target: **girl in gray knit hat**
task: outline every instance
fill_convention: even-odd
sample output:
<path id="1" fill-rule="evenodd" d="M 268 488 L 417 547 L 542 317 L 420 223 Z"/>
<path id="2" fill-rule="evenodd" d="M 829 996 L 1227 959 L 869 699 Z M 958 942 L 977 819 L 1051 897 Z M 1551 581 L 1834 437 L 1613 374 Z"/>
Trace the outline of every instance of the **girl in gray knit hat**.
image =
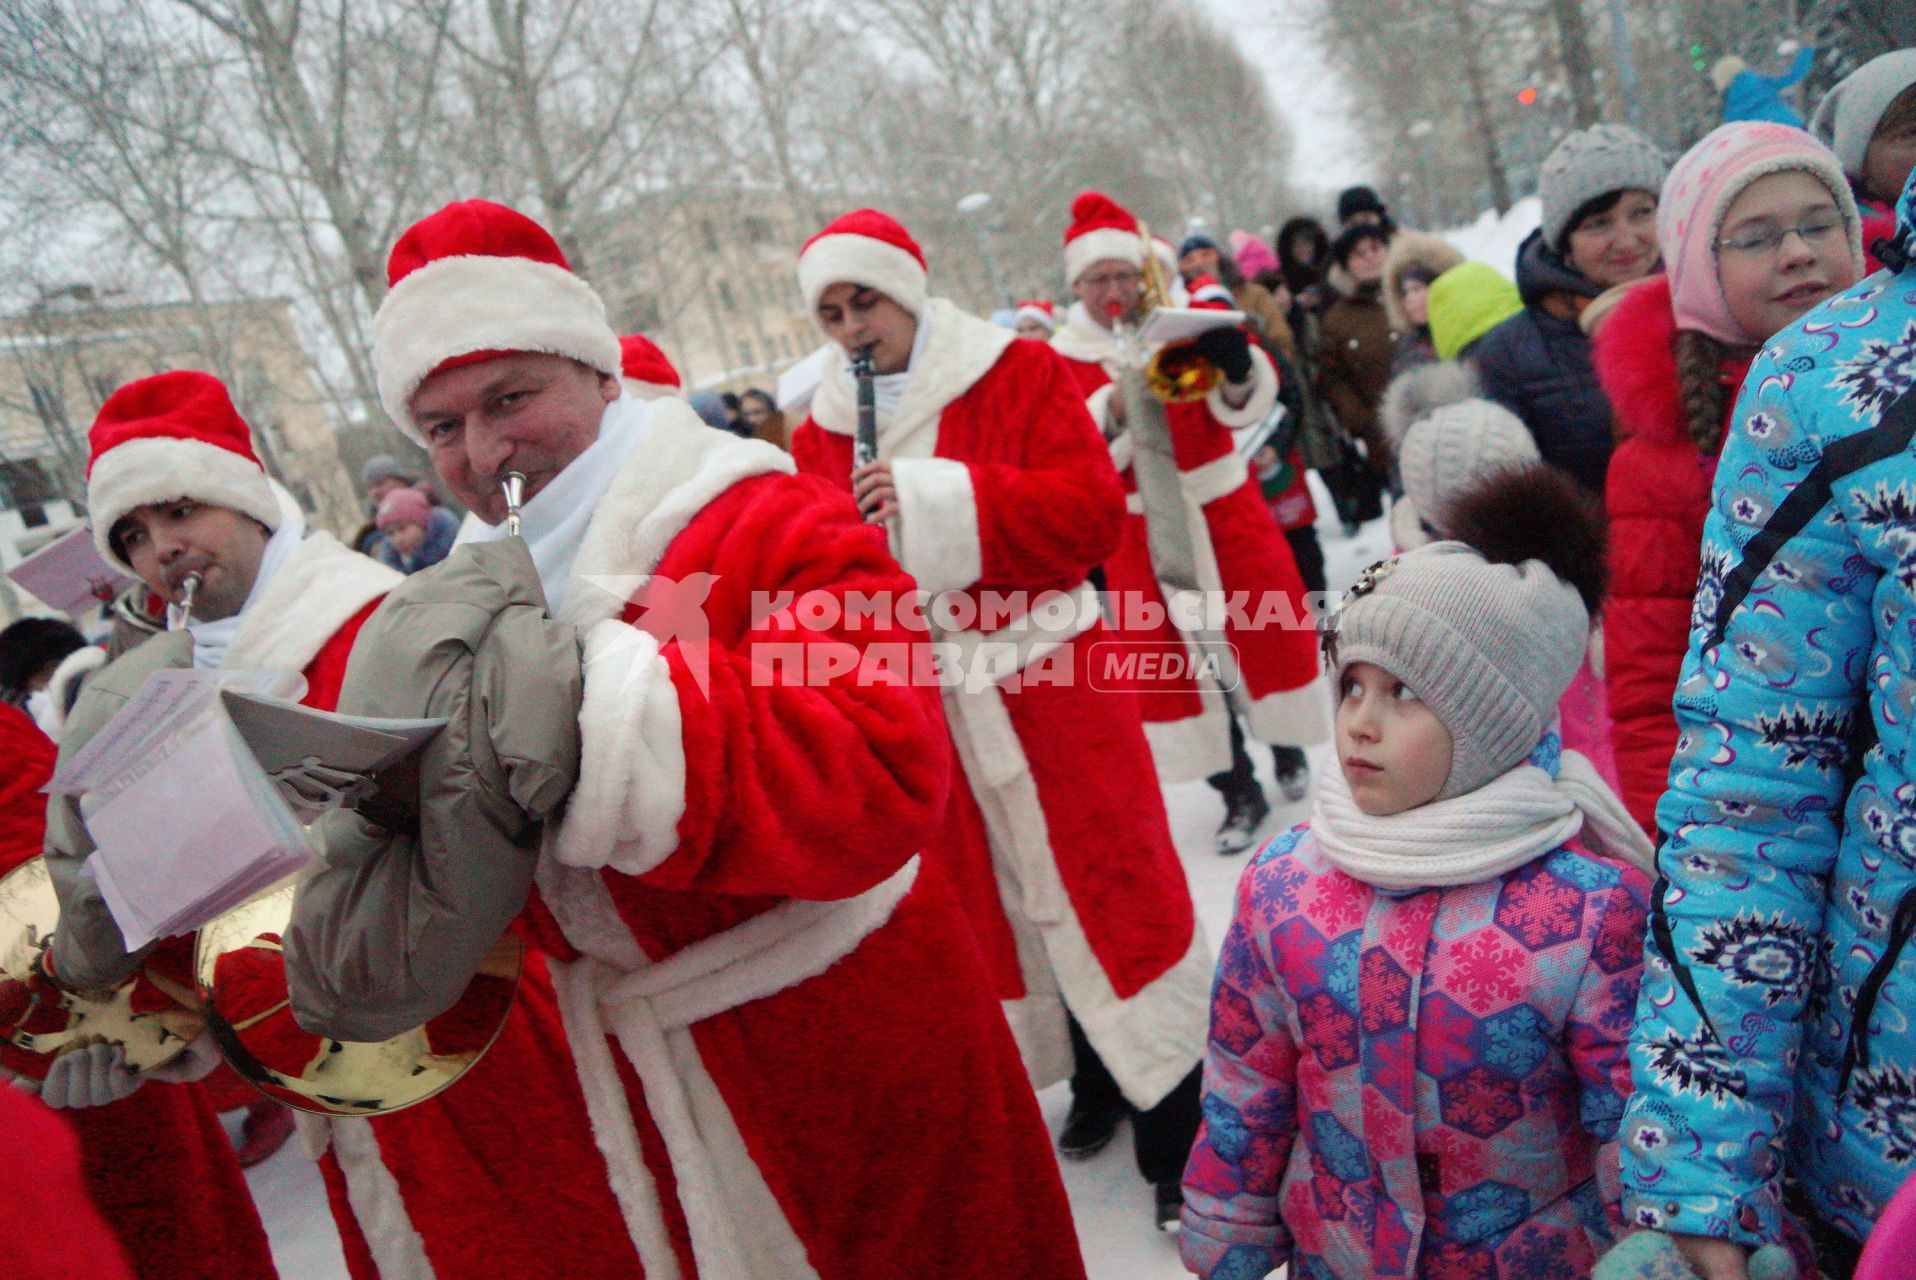
<path id="1" fill-rule="evenodd" d="M 1613 794 L 1553 732 L 1554 707 L 1581 659 L 1591 611 L 1601 591 L 1602 536 L 1589 504 L 1543 502 L 1487 550 L 1440 540 L 1371 567 L 1327 624 L 1326 651 L 1338 680 L 1337 767 L 1325 774 L 1310 822 L 1272 840 L 1245 872 L 1218 968 L 1204 1076 L 1204 1126 L 1185 1170 L 1182 1260 L 1200 1277 L 1260 1276 L 1283 1265 L 1308 1276 L 1587 1275 L 1621 1229 L 1616 1137 L 1630 1078 L 1626 1047 L 1640 975 L 1651 847 Z"/>

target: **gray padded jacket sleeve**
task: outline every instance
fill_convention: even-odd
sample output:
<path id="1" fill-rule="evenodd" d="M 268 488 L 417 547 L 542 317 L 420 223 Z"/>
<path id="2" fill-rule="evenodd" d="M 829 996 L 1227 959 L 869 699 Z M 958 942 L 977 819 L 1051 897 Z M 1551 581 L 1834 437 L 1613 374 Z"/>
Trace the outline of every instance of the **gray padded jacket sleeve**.
<path id="1" fill-rule="evenodd" d="M 294 1017 L 310 1033 L 354 1042 L 389 1039 L 453 1007 L 475 971 L 527 901 L 544 820 L 562 804 L 577 777 L 582 676 L 575 629 L 547 618 L 544 596 L 523 543 L 511 541 L 463 546 L 438 566 L 413 576 L 389 595 L 359 633 L 345 678 L 339 711 L 365 715 L 449 717 L 450 722 L 419 757 L 419 830 L 392 832 L 351 811 L 335 811 L 317 824 L 324 864 L 299 887 L 283 944 Z"/>
<path id="2" fill-rule="evenodd" d="M 54 974 L 58 983 L 73 990 L 93 990 L 117 986 L 138 968 L 147 949 L 130 953 L 95 881 L 80 868 L 96 847 L 82 820 L 77 797 L 50 796 L 46 814 L 45 858 L 62 914 L 50 949 Z M 63 763 L 78 753 L 138 690 L 152 672 L 191 666 L 191 635 L 183 630 L 155 635 L 109 663 L 89 678 L 64 727 L 59 756 Z"/>

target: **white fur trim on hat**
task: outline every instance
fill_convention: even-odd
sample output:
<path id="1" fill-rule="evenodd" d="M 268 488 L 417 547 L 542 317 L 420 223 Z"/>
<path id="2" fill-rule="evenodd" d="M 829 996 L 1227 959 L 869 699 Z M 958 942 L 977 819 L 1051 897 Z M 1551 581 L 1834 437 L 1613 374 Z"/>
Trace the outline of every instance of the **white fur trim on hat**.
<path id="1" fill-rule="evenodd" d="M 906 249 L 861 234 L 832 234 L 815 239 L 800 256 L 797 267 L 799 283 L 809 309 L 815 310 L 824 291 L 835 283 L 849 283 L 881 292 L 915 316 L 923 312 L 928 300 L 927 271 Z"/>
<path id="2" fill-rule="evenodd" d="M 1041 323 L 1049 330 L 1055 331 L 1056 321 L 1054 314 L 1036 306 L 1025 305 L 1017 308 L 1013 317 L 1014 324 L 1030 318 Z"/>
<path id="3" fill-rule="evenodd" d="M 621 380 L 626 393 L 638 399 L 649 402 L 665 397 L 682 397 L 681 388 L 665 384 L 648 382 L 624 376 Z"/>
<path id="4" fill-rule="evenodd" d="M 142 437 L 125 441 L 95 459 L 88 477 L 88 505 L 94 542 L 102 557 L 121 571 L 137 576 L 133 568 L 113 551 L 108 537 L 115 524 L 130 511 L 143 505 L 187 498 L 203 504 L 231 508 L 258 521 L 270 531 L 279 528 L 282 512 L 266 475 L 257 463 L 235 452 L 204 441 L 174 437 Z"/>
<path id="5" fill-rule="evenodd" d="M 1065 246 L 1065 263 L 1067 282 L 1072 284 L 1097 261 L 1114 260 L 1142 267 L 1144 260 L 1144 242 L 1136 233 L 1106 227 L 1089 231 L 1067 242 Z"/>
<path id="6" fill-rule="evenodd" d="M 424 444 L 407 407 L 413 394 L 431 373 L 449 359 L 484 349 L 562 355 L 617 378 L 622 372 L 621 347 L 598 294 L 582 278 L 558 266 L 525 258 L 464 255 L 436 260 L 404 277 L 389 291 L 373 322 L 374 353 L 381 404 L 397 427 L 414 442 Z"/>

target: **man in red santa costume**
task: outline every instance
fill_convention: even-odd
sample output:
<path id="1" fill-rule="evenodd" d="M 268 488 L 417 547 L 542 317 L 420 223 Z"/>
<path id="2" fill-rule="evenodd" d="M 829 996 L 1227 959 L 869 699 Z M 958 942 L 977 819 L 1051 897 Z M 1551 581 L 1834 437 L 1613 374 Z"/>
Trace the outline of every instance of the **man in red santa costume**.
<path id="1" fill-rule="evenodd" d="M 1035 1084 L 1042 1088 L 1074 1069 L 1074 1106 L 1062 1143 L 1067 1154 L 1085 1157 L 1103 1146 L 1126 1111 L 1134 1113 L 1138 1167 L 1175 1218 L 1180 1174 L 1198 1123 L 1197 1084 L 1213 959 L 1195 919 L 1133 694 L 1099 688 L 1093 662 L 1108 634 L 1086 574 L 1115 551 L 1124 518 L 1122 491 L 1068 369 L 1054 352 L 928 296 L 924 255 L 901 223 L 877 210 L 860 210 L 833 221 L 804 246 L 797 265 L 802 292 L 837 354 L 792 445 L 800 469 L 853 492 L 866 516 L 884 522 L 899 562 L 934 599 L 929 621 L 948 666 L 942 696 L 960 767 L 940 836 L 931 847 L 958 883 Z M 864 349 L 874 358 L 878 461 L 852 469 L 857 407 L 847 353 Z"/>
<path id="2" fill-rule="evenodd" d="M 1134 216 L 1101 193 L 1084 192 L 1074 201 L 1064 260 L 1075 301 L 1052 341 L 1072 370 L 1124 480 L 1131 516 L 1116 554 L 1103 566 L 1123 641 L 1158 656 L 1157 676 L 1136 682 L 1160 777 L 1176 782 L 1204 776 L 1227 797 L 1227 813 L 1217 836 L 1220 853 L 1238 853 L 1252 844 L 1270 807 L 1243 761 L 1234 763 L 1235 716 L 1256 741 L 1296 747 L 1318 741 L 1328 733 L 1329 702 L 1320 679 L 1312 619 L 1293 556 L 1264 503 L 1231 431 L 1262 422 L 1276 403 L 1277 378 L 1269 358 L 1241 327 L 1213 328 L 1195 339 L 1197 350 L 1224 375 L 1203 398 L 1167 404 L 1145 393 L 1138 373 L 1157 349 L 1130 340 L 1130 334 L 1148 318 L 1143 309 L 1147 247 Z M 1175 473 L 1175 506 L 1148 515 L 1134 464 L 1139 437 L 1126 418 L 1135 411 L 1163 418 L 1147 425 L 1149 439 L 1167 436 Z"/>
<path id="3" fill-rule="evenodd" d="M 636 1256 L 615 1223 L 616 1205 L 592 1145 L 584 1104 L 564 1060 L 554 995 L 536 957 L 521 982 L 518 999 L 488 1054 L 448 1090 L 404 1111 L 377 1119 L 301 1117 L 301 1128 L 321 1167 L 353 1280 L 638 1273 Z M 90 434 L 89 511 L 100 553 L 166 601 L 176 624 L 184 577 L 193 572 L 201 581 L 183 628 L 153 637 L 117 662 L 177 665 L 144 649 L 172 644 L 194 666 L 299 671 L 307 681 L 306 706 L 334 708 L 357 634 L 400 575 L 307 526 L 291 496 L 268 480 L 224 385 L 206 373 L 180 370 L 131 383 L 108 398 Z M 97 887 L 77 866 L 90 846 L 69 803 L 57 800 L 48 858 L 63 909 L 49 958 L 53 980 L 76 991 L 116 985 L 138 966 L 163 969 L 190 991 L 191 937 L 168 939 L 130 955 Z M 252 1275 L 211 1233 L 204 1241 L 168 1239 L 168 1251 L 197 1269 L 153 1275 Z M 91 1063 L 89 1102 L 148 1088 L 118 1060 Z M 540 1128 L 540 1145 L 510 1140 L 492 1122 L 505 1110 Z M 102 669 L 89 689 L 111 684 L 116 663 Z M 543 1184 L 566 1184 L 567 1196 L 554 1199 Z M 174 1175 L 193 1194 L 192 1169 Z M 83 720 L 89 694 L 84 692 L 72 718 Z M 136 1260 L 153 1244 L 130 1243 Z"/>
<path id="4" fill-rule="evenodd" d="M 524 565 L 545 608 L 536 663 L 484 652 L 524 708 L 562 698 L 579 738 L 564 811 L 545 830 L 536 867 L 511 884 L 475 884 L 458 864 L 398 912 L 471 953 L 531 895 L 540 944 L 549 950 L 572 1053 L 630 1237 L 648 1276 L 713 1280 L 1083 1276 L 1073 1229 L 1036 1106 L 949 883 L 918 857 L 942 810 L 950 765 L 934 694 L 860 660 L 871 645 L 912 641 L 902 625 L 862 631 L 839 616 L 850 593 L 909 594 L 910 584 L 836 488 L 794 470 L 779 449 L 709 430 L 681 400 L 623 395 L 621 350 L 600 301 L 543 228 L 510 208 L 477 199 L 450 205 L 407 230 L 394 249 L 374 335 L 381 399 L 397 424 L 424 443 L 441 482 L 492 526 L 441 571 Z M 343 1035 L 371 1022 L 432 1016 L 440 993 L 464 981 L 435 954 L 401 949 L 391 958 L 410 978 L 361 973 L 320 934 L 288 933 L 296 1017 L 310 1030 Z M 501 478 L 526 476 L 521 548 L 510 544 Z M 337 866 L 308 882 L 317 901 L 358 872 Z M 544 1138 L 504 1107 L 493 1124 L 527 1142 Z M 439 617 L 409 582 L 388 605 Z M 779 599 L 805 598 L 815 625 L 795 625 Z M 361 646 L 354 672 L 377 675 L 377 652 Z M 449 916 L 439 888 L 471 906 Z M 386 649 L 399 655 L 409 638 L 396 628 Z"/>

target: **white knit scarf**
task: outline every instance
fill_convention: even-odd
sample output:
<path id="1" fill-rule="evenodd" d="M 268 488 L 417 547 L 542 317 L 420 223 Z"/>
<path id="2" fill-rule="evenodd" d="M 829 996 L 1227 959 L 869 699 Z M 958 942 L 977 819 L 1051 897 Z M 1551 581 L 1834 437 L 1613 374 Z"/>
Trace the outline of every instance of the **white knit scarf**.
<path id="1" fill-rule="evenodd" d="M 1564 751 L 1555 778 L 1545 768 L 1527 761 L 1473 792 L 1385 817 L 1366 815 L 1354 802 L 1341 768 L 1328 769 L 1319 780 L 1311 822 L 1312 835 L 1330 862 L 1353 877 L 1382 890 L 1407 891 L 1475 884 L 1514 870 L 1585 832 L 1584 844 L 1592 852 L 1632 863 L 1647 872 L 1653 869 L 1654 847 L 1585 757 L 1575 751 Z"/>
<path id="2" fill-rule="evenodd" d="M 522 534 L 547 597 L 548 608 L 557 615 L 570 582 L 572 566 L 593 516 L 626 461 L 650 433 L 651 413 L 648 403 L 628 394 L 606 404 L 597 439 L 521 507 Z M 502 540 L 508 535 L 503 521 L 498 526 L 475 522 L 461 532 L 461 541 L 486 542 Z"/>

